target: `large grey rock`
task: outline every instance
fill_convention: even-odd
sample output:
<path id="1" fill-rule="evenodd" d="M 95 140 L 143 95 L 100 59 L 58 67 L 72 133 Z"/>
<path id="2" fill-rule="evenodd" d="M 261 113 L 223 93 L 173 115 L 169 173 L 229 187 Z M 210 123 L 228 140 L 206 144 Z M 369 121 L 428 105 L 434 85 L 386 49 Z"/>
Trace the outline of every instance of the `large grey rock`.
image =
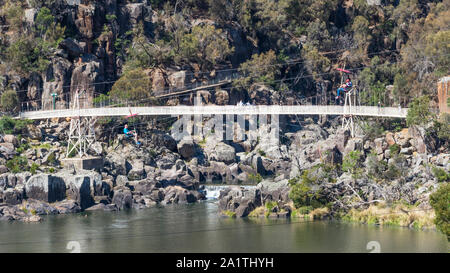
<path id="1" fill-rule="evenodd" d="M 112 200 L 112 204 L 115 204 L 120 210 L 130 208 L 134 207 L 133 206 L 133 199 L 131 191 L 127 189 L 119 189 L 114 191 L 113 199 Z"/>
<path id="2" fill-rule="evenodd" d="M 177 150 L 177 144 L 175 140 L 169 135 L 162 132 L 154 134 L 152 134 L 152 142 L 155 146 L 156 147 L 165 147 L 171 151 L 174 152 L 178 151 Z"/>
<path id="3" fill-rule="evenodd" d="M 220 142 L 214 147 L 214 151 L 213 152 L 210 156 L 210 160 L 212 160 L 216 161 L 223 162 L 226 164 L 230 164 L 234 162 L 235 162 L 236 156 L 235 149 L 234 147 L 222 142 Z"/>
<path id="4" fill-rule="evenodd" d="M 56 109 L 65 108 L 67 103 L 69 99 L 67 95 L 63 95 L 69 93 L 70 87 L 70 78 L 72 71 L 72 66 L 71 62 L 64 58 L 56 57 L 51 59 L 51 61 L 43 78 L 42 106 L 43 110 L 48 110 L 53 109 L 52 97 L 51 94 L 56 93 L 60 99 L 56 103 Z"/>
<path id="5" fill-rule="evenodd" d="M 93 56 L 87 56 L 85 61 L 82 65 L 75 67 L 72 73 L 71 82 L 70 84 L 71 88 L 71 93 L 74 94 L 82 85 L 84 88 L 86 93 L 86 98 L 85 103 L 86 107 L 90 105 L 94 96 L 94 93 L 103 93 L 105 86 L 103 83 L 105 78 L 104 66 L 102 60 L 97 58 Z"/>
<path id="6" fill-rule="evenodd" d="M 236 212 L 236 216 L 241 217 L 246 217 L 252 211 L 257 207 L 262 205 L 262 198 L 260 189 L 256 188 L 246 188 L 234 186 L 221 191 L 219 197 L 219 201 L 218 206 L 221 211 L 231 211 Z"/>
<path id="7" fill-rule="evenodd" d="M 188 159 L 192 158 L 195 154 L 195 147 L 192 139 L 183 139 L 177 144 L 177 148 L 179 153 L 184 159 Z"/>
<path id="8" fill-rule="evenodd" d="M 0 143 L 0 152 L 5 158 L 9 159 L 13 157 L 16 153 L 14 145 L 11 143 Z"/>
<path id="9" fill-rule="evenodd" d="M 79 43 L 71 38 L 67 38 L 60 42 L 59 47 L 63 49 L 68 53 L 71 58 L 75 58 L 83 54 L 83 49 L 79 44 Z"/>
<path id="10" fill-rule="evenodd" d="M 18 189 L 14 188 L 9 188 L 3 192 L 3 202 L 9 205 L 14 205 L 21 204 L 24 196 L 23 197 L 24 193 L 23 187 L 19 187 Z"/>
<path id="11" fill-rule="evenodd" d="M 26 182 L 25 186 L 25 190 L 27 198 L 30 198 L 43 201 L 50 202 L 62 201 L 65 197 L 66 187 L 64 180 L 60 177 L 47 174 L 39 174 L 33 176 Z"/>
<path id="12" fill-rule="evenodd" d="M 105 157 L 104 162 L 104 167 L 108 169 L 112 175 L 126 175 L 128 171 L 128 165 L 126 159 L 122 154 L 114 153 L 109 153 L 107 157 Z"/>
<path id="13" fill-rule="evenodd" d="M 94 143 L 90 145 L 90 150 L 96 155 L 102 155 L 103 153 L 103 148 L 101 143 L 99 142 L 94 142 Z"/>
<path id="14" fill-rule="evenodd" d="M 162 154 L 158 155 L 155 159 L 157 167 L 163 170 L 171 169 L 175 164 L 178 159 L 180 159 L 180 157 L 178 154 L 172 153 L 168 153 L 166 154 Z"/>
<path id="15" fill-rule="evenodd" d="M 68 188 L 67 192 L 67 196 L 71 199 L 77 202 L 83 210 L 95 204 L 94 200 L 95 190 L 95 179 L 94 181 L 88 176 L 81 175 L 77 175 L 69 178 Z"/>
<path id="16" fill-rule="evenodd" d="M 3 140 L 4 142 L 13 144 L 16 148 L 17 147 L 19 143 L 16 137 L 16 136 L 8 134 L 7 134 L 3 136 Z"/>
<path id="17" fill-rule="evenodd" d="M 166 204 L 177 203 L 192 203 L 197 201 L 197 200 L 194 194 L 188 190 L 183 188 L 179 186 L 170 186 L 165 189 L 165 194 L 163 202 Z"/>
<path id="18" fill-rule="evenodd" d="M 135 159 L 130 162 L 131 166 L 131 169 L 128 174 L 128 178 L 131 180 L 139 180 L 145 178 L 144 161 L 139 159 Z"/>

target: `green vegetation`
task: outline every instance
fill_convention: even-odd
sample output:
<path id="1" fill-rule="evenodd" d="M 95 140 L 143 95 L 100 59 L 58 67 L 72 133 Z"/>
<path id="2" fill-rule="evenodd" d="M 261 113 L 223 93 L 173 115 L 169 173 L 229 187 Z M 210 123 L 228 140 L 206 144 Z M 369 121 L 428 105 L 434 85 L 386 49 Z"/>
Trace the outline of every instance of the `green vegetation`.
<path id="1" fill-rule="evenodd" d="M 262 177 L 259 173 L 255 174 L 250 174 L 252 173 L 248 174 L 248 182 L 252 184 L 256 184 L 262 181 L 263 178 Z"/>
<path id="2" fill-rule="evenodd" d="M 23 4 L 20 4 L 13 0 L 10 0 L 5 4 L 7 8 L 5 14 L 7 22 L 11 24 L 15 32 L 10 38 L 9 43 L 4 52 L 4 55 L 0 53 L 0 56 L 8 62 L 15 71 L 25 76 L 29 76 L 33 72 L 41 73 L 45 71 L 50 62 L 49 60 L 55 52 L 59 43 L 64 39 L 66 29 L 56 22 L 55 17 L 51 14 L 51 10 L 45 6 L 40 8 L 35 20 L 35 27 L 30 31 L 25 31 L 25 25 L 22 21 L 24 16 Z"/>
<path id="3" fill-rule="evenodd" d="M 276 64 L 278 62 L 277 57 L 274 51 L 272 49 L 266 53 L 254 54 L 251 59 L 245 62 L 240 65 L 239 70 L 245 77 L 235 80 L 234 85 L 238 87 L 247 88 L 253 83 L 257 83 L 273 85 L 276 78 L 280 73 L 279 68 Z"/>
<path id="4" fill-rule="evenodd" d="M 317 178 L 310 175 L 309 171 L 305 170 L 300 177 L 294 178 L 289 180 L 289 182 L 291 189 L 289 193 L 289 198 L 293 201 L 296 208 L 305 207 L 309 207 L 316 208 L 323 207 L 326 203 L 325 197 L 321 195 L 321 190 L 313 190 L 312 185 L 316 182 Z"/>
<path id="5" fill-rule="evenodd" d="M 147 99 L 151 97 L 151 81 L 149 77 L 144 74 L 141 70 L 136 69 L 125 72 L 119 80 L 114 84 L 110 93 L 110 96 L 115 99 L 130 100 L 140 100 Z"/>
<path id="6" fill-rule="evenodd" d="M 416 98 L 410 103 L 409 108 L 407 115 L 406 121 L 408 126 L 415 125 L 422 125 L 428 123 L 432 117 L 432 113 L 431 113 L 429 108 L 430 98 L 427 96 L 421 96 L 423 97 Z"/>
<path id="7" fill-rule="evenodd" d="M 194 62 L 200 64 L 200 70 L 205 70 L 213 68 L 213 66 L 222 61 L 235 50 L 229 46 L 227 39 L 224 38 L 222 30 L 218 29 L 211 25 L 207 25 L 205 26 L 194 26 L 191 31 L 191 32 L 184 35 L 181 40 L 180 47 L 180 52 L 184 60 L 188 62 Z"/>
<path id="8" fill-rule="evenodd" d="M 13 90 L 6 90 L 1 96 L 1 107 L 3 111 L 8 112 L 14 112 L 19 110 L 19 99 L 16 92 Z"/>
<path id="9" fill-rule="evenodd" d="M 434 210 L 436 215 L 435 219 L 435 223 L 438 228 L 446 235 L 448 240 L 450 241 L 450 183 L 443 183 L 435 193 L 430 196 L 430 203 Z"/>
<path id="10" fill-rule="evenodd" d="M 12 118 L 8 116 L 4 116 L 0 118 L 0 132 L 4 134 L 12 134 L 17 135 L 22 134 L 26 131 L 26 126 L 33 123 L 33 122 L 34 121 L 30 120 L 12 119 Z"/>
<path id="11" fill-rule="evenodd" d="M 30 171 L 32 175 L 36 174 L 37 170 L 39 169 L 39 165 L 37 165 L 37 164 L 33 162 L 30 168 Z"/>
<path id="12" fill-rule="evenodd" d="M 401 147 L 397 144 L 395 143 L 389 147 L 390 155 L 393 156 L 399 154 L 399 153 L 401 149 Z"/>
<path id="13" fill-rule="evenodd" d="M 361 166 L 362 164 L 361 159 L 362 155 L 360 151 L 358 150 L 354 150 L 344 156 L 342 164 L 342 171 L 351 173 L 352 177 L 357 178 L 362 174 L 362 170 Z"/>
<path id="14" fill-rule="evenodd" d="M 446 182 L 450 182 L 450 173 L 444 169 L 433 166 L 432 168 L 432 172 L 437 179 L 440 183 Z"/>
<path id="15" fill-rule="evenodd" d="M 420 210 L 414 207 L 403 205 L 405 204 L 397 204 L 390 207 L 386 206 L 386 204 L 381 203 L 377 205 L 372 205 L 365 209 L 360 210 L 352 208 L 349 212 L 340 217 L 345 221 L 355 222 L 376 225 L 400 226 L 407 227 L 413 227 L 418 229 L 434 227 L 433 222 L 434 215 L 426 211 Z"/>
<path id="16" fill-rule="evenodd" d="M 6 166 L 12 173 L 17 173 L 25 171 L 28 169 L 28 161 L 25 157 L 21 156 L 14 156 L 13 158 L 7 161 Z"/>
<path id="17" fill-rule="evenodd" d="M 222 213 L 230 218 L 234 218 L 236 217 L 236 213 L 232 211 L 226 210 L 224 211 L 222 211 Z"/>

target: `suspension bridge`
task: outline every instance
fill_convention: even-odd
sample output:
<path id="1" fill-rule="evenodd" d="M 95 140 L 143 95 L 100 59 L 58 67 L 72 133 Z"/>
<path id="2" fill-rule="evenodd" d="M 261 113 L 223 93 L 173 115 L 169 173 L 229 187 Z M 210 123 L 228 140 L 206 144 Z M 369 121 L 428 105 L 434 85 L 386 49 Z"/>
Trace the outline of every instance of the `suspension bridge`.
<path id="1" fill-rule="evenodd" d="M 342 116 L 342 127 L 350 132 L 354 137 L 354 124 L 353 117 L 360 116 L 390 118 L 406 118 L 408 108 L 382 106 L 379 102 L 377 106 L 361 105 L 360 94 L 355 86 L 346 92 L 343 105 L 339 103 L 333 106 L 332 99 L 318 95 L 297 100 L 295 105 L 203 105 L 199 103 L 193 105 L 155 106 L 154 99 L 162 99 L 191 95 L 200 90 L 205 90 L 232 83 L 239 75 L 234 74 L 229 78 L 221 79 L 201 85 L 191 86 L 182 90 L 171 90 L 172 92 L 148 99 L 130 101 L 124 100 L 113 100 L 109 97 L 105 100 L 94 100 L 92 94 L 88 95 L 85 90 L 78 90 L 73 94 L 64 94 L 63 98 L 52 95 L 52 98 L 36 101 L 24 102 L 17 118 L 33 120 L 59 118 L 70 118 L 70 127 L 68 133 L 69 138 L 68 143 L 67 156 L 76 149 L 80 158 L 86 155 L 90 145 L 96 141 L 94 127 L 97 117 L 129 116 L 131 114 L 142 116 L 179 116 L 188 115 L 192 116 L 233 115 L 259 116 L 264 115 L 337 115 Z M 197 93 L 196 102 L 201 102 L 201 95 Z"/>

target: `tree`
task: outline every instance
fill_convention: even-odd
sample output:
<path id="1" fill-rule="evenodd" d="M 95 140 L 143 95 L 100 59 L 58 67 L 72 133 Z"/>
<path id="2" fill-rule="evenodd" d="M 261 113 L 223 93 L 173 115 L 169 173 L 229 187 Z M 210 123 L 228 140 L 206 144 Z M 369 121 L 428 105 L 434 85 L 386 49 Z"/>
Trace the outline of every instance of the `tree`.
<path id="1" fill-rule="evenodd" d="M 153 43 L 149 41 L 145 34 L 144 27 L 141 22 L 133 31 L 133 39 L 131 45 L 126 52 L 128 53 L 126 65 L 131 69 L 142 68 L 163 67 L 172 63 L 173 61 L 174 52 L 172 48 L 169 43 L 163 40 L 158 40 Z"/>
<path id="2" fill-rule="evenodd" d="M 442 183 L 437 191 L 430 195 L 430 204 L 435 211 L 436 216 L 435 219 L 435 223 L 438 229 L 440 230 L 447 236 L 447 240 L 450 241 L 450 183 Z"/>
<path id="3" fill-rule="evenodd" d="M 239 68 L 239 72 L 241 72 L 243 77 L 235 80 L 234 85 L 237 87 L 244 88 L 248 87 L 254 83 L 261 83 L 266 84 L 273 85 L 276 78 L 280 73 L 280 65 L 276 63 L 278 63 L 277 56 L 273 50 L 269 50 L 268 52 L 259 54 L 254 54 L 251 59 L 241 64 Z"/>
<path id="4" fill-rule="evenodd" d="M 218 29 L 211 25 L 206 25 L 204 26 L 194 26 L 191 31 L 191 33 L 186 34 L 183 38 L 181 44 L 181 54 L 186 62 L 194 62 L 200 64 L 200 69 L 203 70 L 210 69 L 216 64 L 224 61 L 234 50 L 234 48 L 230 47 L 225 35 L 222 30 Z"/>
<path id="5" fill-rule="evenodd" d="M 135 70 L 126 71 L 115 83 L 112 88 L 110 92 L 110 96 L 115 99 L 132 100 L 137 100 L 146 99 L 151 97 L 151 82 L 150 78 L 143 73 L 141 69 L 133 69 Z"/>
<path id="6" fill-rule="evenodd" d="M 312 177 L 309 171 L 305 170 L 300 177 L 294 178 L 289 180 L 289 184 L 291 189 L 289 193 L 289 198 L 293 201 L 296 208 L 312 206 L 310 207 L 315 208 L 322 207 L 326 202 L 326 201 L 319 190 L 313 190 L 312 186 L 316 181 L 318 177 Z"/>
<path id="7" fill-rule="evenodd" d="M 6 90 L 1 96 L 1 105 L 3 110 L 7 112 L 10 112 L 17 111 L 19 106 L 19 99 L 16 92 L 13 90 Z"/>
<path id="8" fill-rule="evenodd" d="M 409 108 L 406 119 L 407 125 L 407 126 L 416 125 L 422 125 L 430 121 L 430 119 L 433 115 L 430 110 L 429 108 L 430 98 L 427 96 L 421 96 L 423 97 L 416 98 L 409 104 Z"/>
<path id="9" fill-rule="evenodd" d="M 360 167 L 361 163 L 360 160 L 362 155 L 360 151 L 358 150 L 354 150 L 344 156 L 342 164 L 342 171 L 351 173 L 354 178 L 357 178 L 362 172 L 362 171 Z"/>

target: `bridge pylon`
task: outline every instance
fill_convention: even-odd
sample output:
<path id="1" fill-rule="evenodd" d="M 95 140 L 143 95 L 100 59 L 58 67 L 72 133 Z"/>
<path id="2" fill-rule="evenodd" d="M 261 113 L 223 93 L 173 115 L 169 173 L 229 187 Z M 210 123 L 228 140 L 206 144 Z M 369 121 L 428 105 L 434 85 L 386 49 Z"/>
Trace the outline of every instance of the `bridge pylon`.
<path id="1" fill-rule="evenodd" d="M 84 117 L 80 116 L 71 117 L 69 130 L 68 132 L 67 157 L 74 151 L 76 151 L 79 157 L 87 156 L 87 153 L 90 147 L 96 140 L 94 126 L 96 122 L 96 117 Z M 80 101 L 79 103 L 81 93 L 77 90 L 75 93 L 72 106 L 72 110 L 80 110 Z"/>
<path id="2" fill-rule="evenodd" d="M 352 97 L 354 90 L 353 88 L 347 92 L 345 92 L 344 109 L 344 113 L 342 117 L 342 128 L 343 128 L 350 131 L 351 137 L 355 137 L 354 127 L 354 123 L 352 111 L 355 106 L 355 102 L 352 102 Z"/>

